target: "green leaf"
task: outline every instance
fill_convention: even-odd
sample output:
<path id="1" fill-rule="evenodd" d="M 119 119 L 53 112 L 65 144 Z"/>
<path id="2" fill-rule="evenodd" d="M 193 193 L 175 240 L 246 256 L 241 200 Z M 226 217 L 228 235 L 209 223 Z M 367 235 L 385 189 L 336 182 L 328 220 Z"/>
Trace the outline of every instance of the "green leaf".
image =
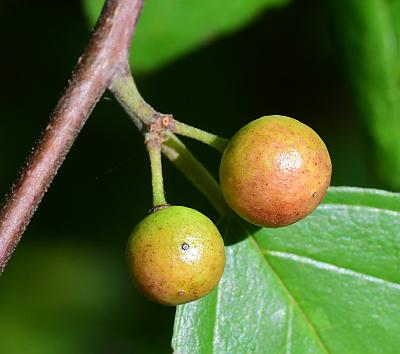
<path id="1" fill-rule="evenodd" d="M 230 33 L 253 19 L 265 8 L 286 4 L 290 0 L 204 0 L 200 1 L 180 0 L 150 0 L 145 2 L 144 8 L 138 24 L 137 31 L 133 43 L 131 62 L 135 72 L 152 70 L 168 63 L 184 54 L 210 42 L 220 36 Z M 103 4 L 105 0 L 83 0 L 84 8 L 92 26 L 97 18 Z"/>
<path id="2" fill-rule="evenodd" d="M 205 298 L 177 308 L 172 346 L 177 353 L 336 353 L 340 354 L 397 353 L 400 346 L 400 213 L 400 195 L 382 191 L 343 187 L 331 189 L 324 203 L 310 216 L 304 220 L 288 227 L 277 229 L 254 228 L 244 224 L 241 229 L 237 225 L 227 229 L 229 233 L 245 233 L 247 237 L 235 245 L 226 247 L 227 261 L 224 275 L 217 289 Z"/>
<path id="3" fill-rule="evenodd" d="M 331 6 L 335 20 L 340 47 L 339 55 L 343 56 L 343 62 L 352 87 L 354 92 L 359 116 L 366 124 L 368 129 L 376 144 L 376 154 L 379 174 L 381 179 L 395 188 L 400 189 L 400 48 L 400 0 L 330 0 Z"/>

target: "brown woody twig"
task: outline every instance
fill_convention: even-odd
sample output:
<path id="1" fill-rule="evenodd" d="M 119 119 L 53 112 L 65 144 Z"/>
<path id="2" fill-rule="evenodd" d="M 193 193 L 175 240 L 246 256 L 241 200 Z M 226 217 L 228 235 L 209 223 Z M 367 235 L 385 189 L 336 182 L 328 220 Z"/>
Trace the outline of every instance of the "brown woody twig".
<path id="1" fill-rule="evenodd" d="M 123 74 L 127 67 L 130 44 L 144 0 L 107 0 L 100 17 L 83 55 L 79 60 L 68 86 L 51 115 L 50 120 L 40 140 L 22 172 L 6 198 L 4 205 L 0 213 L 0 275 L 4 269 L 11 254 L 17 245 L 24 231 L 56 173 L 77 136 L 96 104 L 115 76 Z"/>

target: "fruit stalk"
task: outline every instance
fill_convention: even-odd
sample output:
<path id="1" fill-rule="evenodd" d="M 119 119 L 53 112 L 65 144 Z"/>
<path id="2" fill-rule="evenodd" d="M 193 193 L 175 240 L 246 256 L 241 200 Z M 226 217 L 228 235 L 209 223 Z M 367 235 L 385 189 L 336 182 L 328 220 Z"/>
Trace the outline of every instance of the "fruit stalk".
<path id="1" fill-rule="evenodd" d="M 117 100 L 131 118 L 140 132 L 145 133 L 145 128 L 143 127 L 150 125 L 157 113 L 141 96 L 134 81 L 128 62 L 125 69 L 121 74 L 114 77 L 110 86 L 110 90 L 114 95 Z"/>
<path id="2" fill-rule="evenodd" d="M 138 129 L 144 134 L 146 134 L 146 129 L 157 120 L 163 121 L 165 119 L 168 123 L 163 128 L 165 131 L 167 139 L 163 144 L 161 148 L 162 153 L 189 179 L 198 190 L 200 190 L 218 211 L 222 217 L 227 217 L 233 213 L 227 204 L 223 196 L 219 185 L 215 179 L 205 167 L 196 158 L 173 132 L 174 126 L 177 121 L 172 118 L 170 114 L 164 114 L 157 111 L 153 108 L 143 99 L 138 90 L 128 67 L 121 75 L 114 78 L 110 89 L 116 98 L 135 124 Z M 219 145 L 225 145 L 224 142 Z"/>
<path id="3" fill-rule="evenodd" d="M 135 124 L 140 131 L 144 132 L 143 125 L 149 125 L 156 119 L 164 116 L 169 118 L 169 123 L 168 129 L 176 134 L 188 137 L 199 141 L 214 148 L 222 153 L 227 145 L 229 140 L 179 121 L 175 119 L 170 115 L 164 114 L 157 111 L 143 99 L 137 87 L 129 67 L 127 67 L 123 75 L 115 77 L 110 88 L 118 101 L 124 108 Z"/>
<path id="4" fill-rule="evenodd" d="M 154 207 L 167 204 L 166 202 L 164 188 L 162 170 L 162 166 L 160 145 L 156 145 L 152 146 L 148 144 L 148 147 L 147 147 L 149 155 L 151 167 L 152 184 L 153 202 Z"/>
<path id="5" fill-rule="evenodd" d="M 222 153 L 227 145 L 229 140 L 218 136 L 195 127 L 186 124 L 179 121 L 174 120 L 171 130 L 176 134 L 188 137 L 197 140 L 214 148 Z"/>
<path id="6" fill-rule="evenodd" d="M 171 133 L 170 133 L 169 138 L 164 144 L 162 148 L 163 153 L 186 177 L 210 202 L 220 214 L 223 219 L 232 215 L 232 211 L 226 202 L 222 194 L 220 186 L 215 179 L 202 163 L 191 153 L 178 137 Z"/>

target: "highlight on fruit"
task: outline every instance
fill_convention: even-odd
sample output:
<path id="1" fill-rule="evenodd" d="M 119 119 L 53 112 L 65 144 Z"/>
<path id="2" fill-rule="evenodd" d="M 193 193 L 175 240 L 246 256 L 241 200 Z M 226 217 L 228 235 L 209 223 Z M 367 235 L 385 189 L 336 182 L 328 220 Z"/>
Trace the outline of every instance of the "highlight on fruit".
<path id="1" fill-rule="evenodd" d="M 330 157 L 327 148 L 322 140 L 314 130 L 299 121 L 289 117 L 273 115 L 260 118 L 249 123 L 240 129 L 229 142 L 222 156 L 219 173 L 222 191 L 228 204 L 239 216 L 253 224 L 266 227 L 280 227 L 295 223 L 310 214 L 322 202 L 330 183 L 332 168 Z"/>
<path id="2" fill-rule="evenodd" d="M 191 208 L 180 206 L 170 206 L 154 212 L 143 219 L 134 229 L 128 241 L 126 253 L 128 266 L 134 282 L 137 287 L 145 296 L 154 301 L 166 305 L 177 305 L 193 301 L 207 295 L 218 283 L 224 271 L 225 259 L 224 242 L 217 228 L 211 220 L 203 214 Z"/>

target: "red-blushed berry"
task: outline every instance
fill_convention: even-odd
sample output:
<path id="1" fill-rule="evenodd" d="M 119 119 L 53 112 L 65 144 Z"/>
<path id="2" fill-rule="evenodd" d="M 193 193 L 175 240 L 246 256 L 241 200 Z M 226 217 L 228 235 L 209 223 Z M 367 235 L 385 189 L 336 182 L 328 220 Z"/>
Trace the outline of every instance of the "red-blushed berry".
<path id="1" fill-rule="evenodd" d="M 224 271 L 225 259 L 224 242 L 217 228 L 211 220 L 201 213 L 191 208 L 180 206 L 170 206 L 152 213 L 143 219 L 134 229 L 128 241 L 126 253 L 129 270 L 138 289 L 151 300 L 166 305 L 177 305 L 193 301 L 206 295 L 217 285 Z"/>
<path id="2" fill-rule="evenodd" d="M 249 123 L 238 131 L 229 142 L 223 154 L 220 166 L 220 183 L 225 198 L 232 209 L 244 219 L 256 225 L 268 227 L 282 227 L 296 222 L 307 216 L 320 204 L 326 193 L 330 183 L 332 167 L 328 151 L 324 143 L 315 131 L 297 120 L 283 116 L 274 115 L 260 118 Z"/>

